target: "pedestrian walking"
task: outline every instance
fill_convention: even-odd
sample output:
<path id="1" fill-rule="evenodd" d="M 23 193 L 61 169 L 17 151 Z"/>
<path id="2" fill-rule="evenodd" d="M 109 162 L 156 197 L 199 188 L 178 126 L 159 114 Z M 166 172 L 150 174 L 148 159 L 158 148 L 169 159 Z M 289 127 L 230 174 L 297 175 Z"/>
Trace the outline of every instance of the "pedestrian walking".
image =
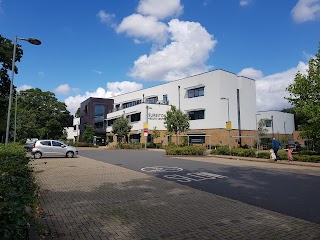
<path id="1" fill-rule="evenodd" d="M 287 157 L 289 162 L 293 161 L 293 156 L 292 155 L 293 149 L 289 146 L 287 150 Z"/>
<path id="2" fill-rule="evenodd" d="M 278 151 L 281 146 L 281 145 L 280 141 L 275 138 L 273 138 L 272 143 L 272 148 L 276 156 L 275 162 L 276 161 L 281 158 L 279 156 L 278 154 Z"/>

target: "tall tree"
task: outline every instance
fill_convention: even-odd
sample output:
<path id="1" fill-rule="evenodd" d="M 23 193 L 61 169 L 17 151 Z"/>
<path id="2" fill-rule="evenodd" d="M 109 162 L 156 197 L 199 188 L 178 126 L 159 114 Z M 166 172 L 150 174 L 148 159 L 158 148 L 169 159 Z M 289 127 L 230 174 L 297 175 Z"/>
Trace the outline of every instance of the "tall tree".
<path id="1" fill-rule="evenodd" d="M 133 126 L 129 124 L 129 120 L 123 115 L 116 120 L 115 121 L 112 126 L 112 131 L 116 136 L 117 134 L 118 139 L 123 140 L 121 139 L 125 136 L 126 138 L 127 136 L 130 131 L 132 127 Z"/>
<path id="2" fill-rule="evenodd" d="M 35 89 L 30 89 L 20 92 L 18 96 L 17 123 L 17 135 L 18 139 L 35 137 L 42 138 L 46 138 L 59 139 L 63 134 L 63 128 L 69 126 L 71 116 L 69 112 L 66 108 L 65 103 L 58 101 L 54 93 L 48 91 L 46 92 L 41 91 L 38 87 Z M 22 130 L 26 125 L 28 131 Z"/>
<path id="3" fill-rule="evenodd" d="M 299 72 L 295 75 L 294 83 L 290 84 L 287 89 L 290 94 L 288 101 L 294 106 L 296 114 L 300 114 L 306 117 L 306 121 L 300 125 L 302 132 L 301 136 L 306 139 L 311 140 L 316 148 L 320 149 L 320 87 L 320 42 L 318 52 L 315 56 L 309 60 L 309 66 L 307 70 L 307 74 L 305 75 Z"/>
<path id="4" fill-rule="evenodd" d="M 0 137 L 4 136 L 6 129 L 6 123 L 8 107 L 9 100 L 10 86 L 11 80 L 8 73 L 9 70 L 11 74 L 12 66 L 13 49 L 14 45 L 11 40 L 5 38 L 0 35 L 0 107 Z M 21 49 L 21 45 L 17 44 L 16 49 L 16 53 L 15 62 L 19 62 L 23 54 L 23 50 Z M 18 74 L 18 69 L 16 65 L 14 70 L 15 74 Z"/>
<path id="5" fill-rule="evenodd" d="M 165 121 L 164 120 L 165 128 L 166 126 L 168 132 L 173 132 L 176 134 L 176 138 L 178 133 L 183 132 L 184 132 L 189 129 L 190 126 L 189 121 L 189 115 L 176 108 L 175 106 L 171 106 L 171 109 L 166 112 Z"/>
<path id="6" fill-rule="evenodd" d="M 85 130 L 82 135 L 82 139 L 86 142 L 89 143 L 93 143 L 94 135 L 94 128 L 90 125 L 86 125 Z"/>

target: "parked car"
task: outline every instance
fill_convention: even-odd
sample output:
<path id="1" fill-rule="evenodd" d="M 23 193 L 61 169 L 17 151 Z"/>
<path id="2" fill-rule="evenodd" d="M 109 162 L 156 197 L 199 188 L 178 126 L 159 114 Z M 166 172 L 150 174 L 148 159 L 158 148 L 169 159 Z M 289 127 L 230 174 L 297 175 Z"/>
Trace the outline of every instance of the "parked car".
<path id="1" fill-rule="evenodd" d="M 286 148 L 287 150 L 289 146 L 290 147 L 291 147 L 294 152 L 297 151 L 301 151 L 302 149 L 302 147 L 300 143 L 299 142 L 291 141 L 287 141 Z"/>
<path id="2" fill-rule="evenodd" d="M 73 146 L 69 146 L 59 141 L 55 140 L 39 140 L 34 143 L 31 153 L 34 157 L 34 158 L 49 157 L 56 157 L 61 156 L 71 158 L 78 155 L 78 150 L 74 147 Z"/>
<path id="3" fill-rule="evenodd" d="M 31 152 L 34 144 L 38 139 L 36 138 L 29 138 L 31 139 L 27 139 L 25 144 L 24 145 L 24 149 L 29 152 Z"/>

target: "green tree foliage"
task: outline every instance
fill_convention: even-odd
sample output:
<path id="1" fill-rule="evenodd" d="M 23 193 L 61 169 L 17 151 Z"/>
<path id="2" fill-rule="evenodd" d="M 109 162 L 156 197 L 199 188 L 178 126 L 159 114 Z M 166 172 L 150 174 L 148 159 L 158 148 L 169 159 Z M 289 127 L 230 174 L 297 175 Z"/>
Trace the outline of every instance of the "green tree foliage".
<path id="1" fill-rule="evenodd" d="M 154 139 L 155 137 L 156 140 L 156 144 L 157 142 L 157 138 L 161 137 L 160 136 L 160 132 L 155 126 L 152 133 Z"/>
<path id="2" fill-rule="evenodd" d="M 17 123 L 17 140 L 22 139 L 36 137 L 41 139 L 45 138 L 54 139 L 58 139 L 62 137 L 63 133 L 63 128 L 70 125 L 70 118 L 72 118 L 64 103 L 57 100 L 54 93 L 47 91 L 48 92 L 43 92 L 38 88 L 34 89 L 30 89 L 20 92 L 18 96 Z"/>
<path id="3" fill-rule="evenodd" d="M 85 130 L 82 135 L 82 139 L 86 142 L 89 143 L 93 143 L 94 135 L 94 128 L 90 125 L 86 125 Z"/>
<path id="4" fill-rule="evenodd" d="M 171 106 L 171 109 L 166 112 L 165 121 L 164 120 L 165 128 L 166 126 L 168 132 L 174 132 L 177 136 L 178 132 L 184 132 L 189 129 L 190 126 L 189 121 L 189 115 L 176 108 L 175 106 Z"/>
<path id="5" fill-rule="evenodd" d="M 117 119 L 112 126 L 112 133 L 113 133 L 118 136 L 118 139 L 122 139 L 122 137 L 127 136 L 130 131 L 132 127 L 133 126 L 129 124 L 129 120 L 123 115 Z"/>
<path id="6" fill-rule="evenodd" d="M 266 127 L 266 122 L 269 120 L 265 118 L 264 119 L 260 119 L 258 123 L 258 130 L 257 128 L 259 136 L 264 136 L 268 133 L 268 129 L 264 128 Z"/>
<path id="7" fill-rule="evenodd" d="M 9 70 L 11 74 L 12 67 L 12 63 L 13 51 L 14 45 L 11 40 L 5 38 L 0 35 L 0 107 L 0 137 L 4 135 L 6 130 L 6 123 L 8 107 L 9 99 L 10 87 L 11 79 L 8 73 Z M 15 62 L 19 62 L 22 57 L 23 53 L 21 46 L 17 44 L 16 51 Z M 15 64 L 15 74 L 18 74 L 18 69 Z"/>
<path id="8" fill-rule="evenodd" d="M 316 148 L 320 148 L 320 84 L 320 43 L 318 51 L 315 57 L 309 60 L 309 65 L 306 76 L 299 72 L 295 75 L 294 83 L 290 84 L 287 89 L 290 94 L 288 100 L 294 107 L 296 113 L 302 115 L 306 117 L 306 121 L 301 124 L 302 135 L 301 136 L 306 139 L 311 140 Z"/>
<path id="9" fill-rule="evenodd" d="M 79 107 L 76 112 L 75 115 L 76 118 L 79 118 L 80 116 L 80 107 Z"/>

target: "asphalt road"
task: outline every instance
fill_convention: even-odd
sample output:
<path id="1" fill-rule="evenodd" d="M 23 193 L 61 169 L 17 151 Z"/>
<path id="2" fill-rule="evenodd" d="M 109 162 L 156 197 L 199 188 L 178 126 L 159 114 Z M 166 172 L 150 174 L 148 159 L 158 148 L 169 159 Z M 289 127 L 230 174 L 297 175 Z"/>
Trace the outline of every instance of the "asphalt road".
<path id="1" fill-rule="evenodd" d="M 164 152 L 129 150 L 80 150 L 79 155 L 112 164 L 136 171 L 143 172 L 169 181 L 173 181 L 190 187 L 246 203 L 266 209 L 320 224 L 320 192 L 319 188 L 320 184 L 320 177 L 318 176 L 288 172 L 279 170 L 255 168 L 256 167 L 242 167 L 195 161 L 166 157 L 164 156 Z M 159 166 L 165 166 L 170 168 L 159 168 Z"/>

